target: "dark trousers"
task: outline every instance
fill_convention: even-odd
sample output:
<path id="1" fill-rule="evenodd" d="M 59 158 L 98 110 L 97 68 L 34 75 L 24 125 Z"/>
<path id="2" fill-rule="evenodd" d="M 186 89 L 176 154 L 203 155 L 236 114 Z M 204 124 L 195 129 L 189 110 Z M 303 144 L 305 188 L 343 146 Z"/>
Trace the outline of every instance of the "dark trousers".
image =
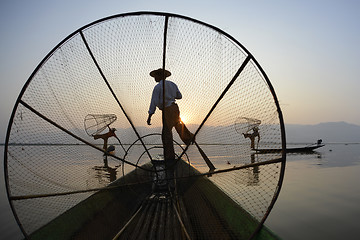
<path id="1" fill-rule="evenodd" d="M 184 123 L 180 121 L 180 114 L 179 110 L 178 105 L 174 103 L 170 106 L 165 108 L 163 111 L 164 116 L 163 120 L 162 139 L 164 150 L 164 156 L 165 160 L 169 163 L 175 161 L 175 154 L 173 141 L 172 129 L 174 126 L 181 139 L 185 144 L 189 145 L 194 135 L 188 130 Z"/>

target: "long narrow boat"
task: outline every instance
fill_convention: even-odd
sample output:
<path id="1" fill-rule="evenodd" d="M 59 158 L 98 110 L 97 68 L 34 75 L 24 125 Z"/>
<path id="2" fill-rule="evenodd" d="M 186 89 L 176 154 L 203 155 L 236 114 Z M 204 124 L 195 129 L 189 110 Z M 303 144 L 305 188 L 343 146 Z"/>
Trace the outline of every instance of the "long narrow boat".
<path id="1" fill-rule="evenodd" d="M 176 168 L 176 187 L 173 192 L 166 188 L 158 190 L 155 176 L 151 172 L 140 169 L 135 170 L 110 185 L 108 190 L 104 189 L 91 196 L 67 211 L 30 235 L 30 239 L 246 239 L 253 233 L 260 223 L 230 198 L 210 180 L 184 161 L 179 161 Z M 264 226 L 252 239 L 264 240 L 279 239 L 276 235 Z M 144 169 L 150 169 L 152 164 L 143 165 Z M 140 184 L 133 184 L 137 182 L 143 182 Z M 194 177 L 188 178 L 189 174 Z"/>
<path id="2" fill-rule="evenodd" d="M 306 147 L 292 148 L 286 148 L 286 153 L 303 153 L 310 152 L 314 151 L 314 150 L 319 148 L 325 146 L 324 144 L 316 144 L 318 145 L 304 146 Z M 257 153 L 265 154 L 266 153 L 277 153 L 282 151 L 282 149 L 268 149 L 264 148 L 266 149 L 255 149 L 253 150 Z"/>

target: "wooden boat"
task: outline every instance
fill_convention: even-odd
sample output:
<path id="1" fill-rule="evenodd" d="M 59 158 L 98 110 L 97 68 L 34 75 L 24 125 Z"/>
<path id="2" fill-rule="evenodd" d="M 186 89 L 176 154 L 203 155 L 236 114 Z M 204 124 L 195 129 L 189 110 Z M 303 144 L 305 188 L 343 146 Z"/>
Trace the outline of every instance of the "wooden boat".
<path id="1" fill-rule="evenodd" d="M 294 148 L 287 148 L 286 151 L 288 153 L 302 153 L 311 152 L 318 148 L 322 147 L 325 145 L 323 144 L 316 144 L 318 145 L 313 145 L 304 147 Z M 252 149 L 257 153 L 265 154 L 268 153 L 278 153 L 282 151 L 282 149 L 268 149 L 264 148 L 266 149 Z"/>
<path id="2" fill-rule="evenodd" d="M 99 191 L 67 211 L 30 235 L 30 239 L 157 239 L 248 239 L 259 225 L 259 222 L 230 198 L 205 176 L 200 174 L 196 169 L 183 161 L 179 161 L 176 168 L 176 187 L 174 192 L 155 188 L 160 186 L 154 183 L 154 175 L 148 171 L 137 169 L 119 179 L 108 187 L 111 191 L 106 189 Z M 262 226 L 260 230 L 252 239 L 280 239 L 266 227 Z M 143 167 L 151 168 L 153 164 L 149 163 Z M 189 174 L 195 177 L 181 177 Z"/>

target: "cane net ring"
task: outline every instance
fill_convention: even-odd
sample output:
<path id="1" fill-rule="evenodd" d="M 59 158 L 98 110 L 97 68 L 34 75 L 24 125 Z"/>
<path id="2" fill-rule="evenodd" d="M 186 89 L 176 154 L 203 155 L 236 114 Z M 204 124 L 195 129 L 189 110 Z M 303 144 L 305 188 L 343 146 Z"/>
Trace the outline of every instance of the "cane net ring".
<path id="1" fill-rule="evenodd" d="M 122 235 L 142 231 L 129 230 L 133 224 L 127 222 L 141 217 L 134 215 L 145 202 L 154 202 L 156 198 L 164 207 L 171 207 L 175 198 L 156 194 L 156 190 L 163 186 L 170 187 L 174 180 L 176 185 L 169 193 L 176 193 L 179 217 L 183 222 L 181 231 L 191 238 L 219 239 L 225 236 L 240 239 L 248 239 L 258 232 L 273 206 L 281 188 L 285 166 L 285 151 L 278 151 L 260 155 L 255 148 L 285 150 L 285 133 L 281 110 L 274 90 L 265 72 L 247 49 L 234 38 L 218 28 L 191 18 L 173 14 L 153 12 L 137 12 L 117 15 L 98 20 L 75 31 L 58 44 L 40 63 L 26 82 L 15 104 L 8 128 L 5 147 L 5 177 L 9 201 L 16 219 L 26 238 L 43 239 L 56 236 L 62 239 L 114 237 L 119 230 L 123 228 Z M 162 128 L 162 112 L 158 108 L 152 118 L 150 127 L 146 122 L 152 94 L 156 83 L 149 73 L 163 67 L 172 74 L 166 79 L 175 83 L 182 94 L 182 99 L 176 100 L 182 122 L 193 135 L 192 141 L 184 142 L 174 130 L 173 137 L 176 159 L 171 166 L 163 161 Z"/>

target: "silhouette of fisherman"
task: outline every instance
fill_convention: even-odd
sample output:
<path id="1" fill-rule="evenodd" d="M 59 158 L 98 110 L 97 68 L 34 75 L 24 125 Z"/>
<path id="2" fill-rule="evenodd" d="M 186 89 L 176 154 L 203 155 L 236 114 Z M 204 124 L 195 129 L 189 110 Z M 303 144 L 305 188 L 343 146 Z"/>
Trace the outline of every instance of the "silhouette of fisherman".
<path id="1" fill-rule="evenodd" d="M 252 128 L 253 132 L 254 133 L 243 133 L 244 137 L 246 138 L 250 138 L 251 142 L 251 149 L 255 149 L 255 139 L 257 136 L 258 140 L 257 142 L 259 143 L 260 139 L 260 136 L 258 127 L 254 127 Z"/>
<path id="2" fill-rule="evenodd" d="M 104 140 L 103 148 L 106 152 L 107 151 L 107 147 L 108 139 L 109 138 L 113 136 L 116 136 L 115 131 L 117 130 L 114 128 L 110 128 L 108 125 L 109 130 L 108 132 L 103 134 L 99 134 L 93 135 L 93 136 L 95 140 L 101 138 Z"/>
<path id="3" fill-rule="evenodd" d="M 164 158 L 168 165 L 174 163 L 175 159 L 175 155 L 173 143 L 173 139 L 172 130 L 174 126 L 182 141 L 187 145 L 191 144 L 196 140 L 192 138 L 195 135 L 190 132 L 180 118 L 179 106 L 175 103 L 176 99 L 181 99 L 182 95 L 178 88 L 176 84 L 171 81 L 163 80 L 172 75 L 168 70 L 164 70 L 161 68 L 158 69 L 150 72 L 150 76 L 153 77 L 158 84 L 154 88 L 152 94 L 151 101 L 148 113 L 147 124 L 151 126 L 151 118 L 155 111 L 157 106 L 164 113 L 163 120 L 162 139 L 164 150 Z M 165 84 L 165 104 L 163 104 L 163 84 Z"/>
<path id="4" fill-rule="evenodd" d="M 107 167 L 108 167 L 107 156 L 108 153 L 115 150 L 114 146 L 107 147 L 108 143 L 108 139 L 113 136 L 116 137 L 115 131 L 117 130 L 114 128 L 110 128 L 108 125 L 109 130 L 108 132 L 103 134 L 99 134 L 93 135 L 94 139 L 103 139 L 104 143 L 103 144 L 103 148 L 105 152 L 104 155 L 104 166 Z"/>

